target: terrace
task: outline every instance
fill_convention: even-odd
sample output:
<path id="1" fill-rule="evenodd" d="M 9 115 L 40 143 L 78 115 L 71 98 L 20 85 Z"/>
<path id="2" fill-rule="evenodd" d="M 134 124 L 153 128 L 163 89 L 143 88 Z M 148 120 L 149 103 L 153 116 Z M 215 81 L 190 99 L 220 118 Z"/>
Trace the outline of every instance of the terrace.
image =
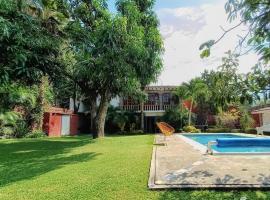
<path id="1" fill-rule="evenodd" d="M 234 155 L 230 154 L 218 155 L 210 155 L 202 151 L 201 145 L 199 146 L 193 143 L 189 142 L 182 136 L 176 134 L 170 137 L 166 140 L 167 146 L 156 145 L 153 149 L 149 181 L 148 185 L 150 189 L 173 188 L 261 188 L 270 188 L 270 171 L 268 166 L 270 165 L 270 159 L 269 155 L 258 155 L 260 154 L 246 155 L 240 154 Z M 156 144 L 160 144 L 164 142 L 162 136 L 156 136 Z"/>

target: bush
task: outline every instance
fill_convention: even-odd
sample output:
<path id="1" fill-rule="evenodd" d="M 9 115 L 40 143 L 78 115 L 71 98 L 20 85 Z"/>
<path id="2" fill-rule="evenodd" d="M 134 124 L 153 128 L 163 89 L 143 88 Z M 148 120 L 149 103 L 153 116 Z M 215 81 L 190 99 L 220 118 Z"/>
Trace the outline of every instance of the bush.
<path id="1" fill-rule="evenodd" d="M 244 131 L 241 129 L 232 129 L 231 132 L 234 133 L 242 133 Z"/>
<path id="2" fill-rule="evenodd" d="M 28 134 L 26 133 L 29 133 L 29 129 L 26 122 L 23 120 L 18 120 L 14 129 L 14 137 L 19 138 L 24 137 Z"/>
<path id="3" fill-rule="evenodd" d="M 183 110 L 182 113 L 178 107 L 174 107 L 176 108 L 167 109 L 164 115 L 161 119 L 163 121 L 169 124 L 173 127 L 174 127 L 176 131 L 179 131 L 186 123 L 187 125 L 188 118 L 188 114 L 187 110 Z"/>
<path id="4" fill-rule="evenodd" d="M 225 128 L 234 129 L 236 126 L 238 122 L 239 116 L 229 112 L 220 112 L 216 117 L 217 126 L 221 128 Z"/>
<path id="5" fill-rule="evenodd" d="M 240 120 L 240 125 L 243 130 L 249 129 L 254 126 L 255 122 L 254 120 L 249 113 L 245 110 L 241 113 Z"/>
<path id="6" fill-rule="evenodd" d="M 201 132 L 200 129 L 197 129 L 193 126 L 187 126 L 183 127 L 183 129 L 184 132 L 193 133 L 197 133 Z"/>
<path id="7" fill-rule="evenodd" d="M 119 134 L 119 131 L 122 135 L 123 134 L 126 132 L 133 132 L 137 129 L 139 128 L 139 119 L 138 113 L 137 113 L 130 111 L 123 111 L 118 108 L 116 108 L 112 106 L 110 106 L 108 110 L 108 113 L 106 119 L 106 132 L 112 134 L 117 133 L 115 134 Z"/>
<path id="8" fill-rule="evenodd" d="M 128 121 L 128 117 L 126 113 L 122 111 L 121 111 L 117 113 L 116 113 L 113 119 L 113 123 L 119 128 L 121 132 L 124 132 L 126 124 Z"/>
<path id="9" fill-rule="evenodd" d="M 13 127 L 9 126 L 4 126 L 6 127 L 2 127 L 0 133 L 0 135 L 5 137 L 8 138 L 12 138 L 14 133 L 14 131 Z"/>
<path id="10" fill-rule="evenodd" d="M 257 134 L 257 130 L 254 128 L 247 128 L 245 131 L 245 133 L 250 134 Z"/>
<path id="11" fill-rule="evenodd" d="M 231 132 L 231 129 L 227 128 L 210 128 L 206 130 L 206 132 L 211 133 L 227 133 Z"/>
<path id="12" fill-rule="evenodd" d="M 36 131 L 33 131 L 25 135 L 27 136 L 24 137 L 29 138 L 39 138 L 44 137 L 47 135 L 42 131 L 38 130 L 34 130 Z"/>

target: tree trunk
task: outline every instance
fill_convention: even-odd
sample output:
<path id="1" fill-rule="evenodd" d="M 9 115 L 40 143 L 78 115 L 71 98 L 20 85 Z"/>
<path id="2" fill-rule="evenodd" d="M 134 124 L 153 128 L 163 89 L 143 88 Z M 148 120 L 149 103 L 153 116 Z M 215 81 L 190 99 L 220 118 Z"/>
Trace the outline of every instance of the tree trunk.
<path id="1" fill-rule="evenodd" d="M 94 97 L 93 95 L 90 99 L 90 127 L 91 133 L 92 133 L 94 138 L 98 137 L 96 135 L 95 125 L 95 121 L 97 109 L 97 100 L 96 96 Z"/>
<path id="2" fill-rule="evenodd" d="M 78 99 L 78 95 L 77 94 L 78 88 L 76 83 L 74 83 L 73 94 L 73 98 L 72 96 L 73 100 L 73 105 L 74 113 L 77 114 L 79 110 L 80 106 L 80 101 L 78 101 L 78 104 L 76 103 Z"/>
<path id="3" fill-rule="evenodd" d="M 32 126 L 32 130 L 37 130 L 42 131 L 43 127 L 43 122 L 45 107 L 46 102 L 45 101 L 45 92 L 46 86 L 48 82 L 48 77 L 44 76 L 43 76 L 39 85 L 39 93 L 37 99 L 37 117 L 38 118 L 34 119 L 34 124 Z"/>
<path id="4" fill-rule="evenodd" d="M 105 128 L 105 122 L 110 98 L 108 92 L 105 92 L 105 93 L 101 95 L 100 103 L 99 106 L 96 118 L 96 135 L 94 135 L 94 138 L 101 138 L 105 136 L 104 130 Z"/>
<path id="5" fill-rule="evenodd" d="M 141 109 L 141 130 L 144 131 L 144 103 L 142 102 L 140 103 Z"/>
<path id="6" fill-rule="evenodd" d="M 193 98 L 191 101 L 189 112 L 189 120 L 188 123 L 190 127 L 191 124 L 191 116 L 193 105 Z"/>

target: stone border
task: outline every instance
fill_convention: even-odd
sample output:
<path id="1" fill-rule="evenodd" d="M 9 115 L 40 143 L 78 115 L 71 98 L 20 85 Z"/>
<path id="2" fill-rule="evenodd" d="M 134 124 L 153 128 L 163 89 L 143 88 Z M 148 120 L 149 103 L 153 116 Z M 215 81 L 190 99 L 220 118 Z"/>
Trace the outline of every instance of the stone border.
<path id="1" fill-rule="evenodd" d="M 148 186 L 149 189 L 156 189 L 154 188 L 159 189 L 155 187 L 158 185 L 155 184 L 156 170 L 156 148 L 158 147 L 154 146 L 152 152 L 152 158 L 151 160 L 149 173 Z"/>

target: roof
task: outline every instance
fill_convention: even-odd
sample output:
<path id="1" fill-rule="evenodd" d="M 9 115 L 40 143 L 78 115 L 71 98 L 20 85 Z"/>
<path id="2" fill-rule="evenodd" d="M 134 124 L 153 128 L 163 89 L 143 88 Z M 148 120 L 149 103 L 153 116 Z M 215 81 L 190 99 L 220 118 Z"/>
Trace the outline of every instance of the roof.
<path id="1" fill-rule="evenodd" d="M 65 114 L 73 114 L 73 110 L 70 110 L 65 108 L 51 107 L 45 110 L 47 111 L 44 111 L 50 113 Z"/>
<path id="2" fill-rule="evenodd" d="M 257 114 L 262 113 L 267 111 L 268 113 L 270 110 L 270 104 L 265 104 L 263 105 L 255 106 L 251 108 L 251 113 L 253 114 Z"/>
<path id="3" fill-rule="evenodd" d="M 146 86 L 145 91 L 175 91 L 178 87 L 179 86 Z"/>

